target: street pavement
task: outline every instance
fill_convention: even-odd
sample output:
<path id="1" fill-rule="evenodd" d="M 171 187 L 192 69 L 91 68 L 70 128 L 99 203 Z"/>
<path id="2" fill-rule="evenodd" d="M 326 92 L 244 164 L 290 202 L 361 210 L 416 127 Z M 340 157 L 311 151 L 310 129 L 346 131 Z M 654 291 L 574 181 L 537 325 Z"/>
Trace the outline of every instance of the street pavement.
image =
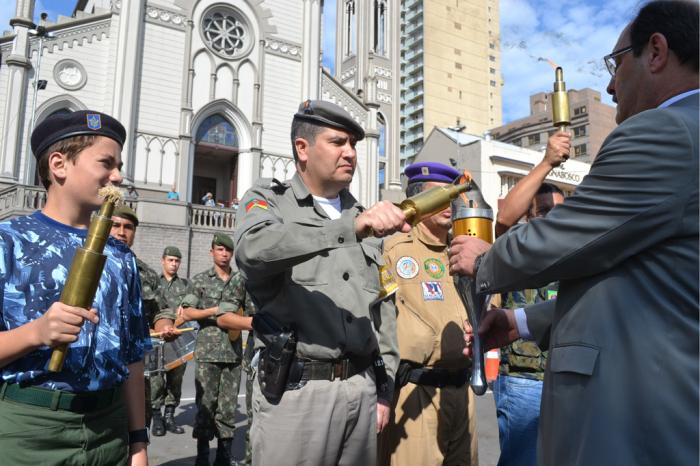
<path id="1" fill-rule="evenodd" d="M 190 362 L 184 377 L 181 404 L 176 411 L 176 420 L 185 429 L 185 433 L 180 435 L 168 433 L 163 437 L 151 437 L 151 443 L 148 450 L 149 454 L 149 464 L 153 466 L 193 466 L 196 453 L 196 442 L 192 437 L 192 428 L 196 410 L 194 402 L 195 391 L 194 386 L 194 363 Z M 477 398 L 477 422 L 479 438 L 479 452 L 480 466 L 496 466 L 499 454 L 498 435 L 493 397 L 490 391 L 483 396 Z M 239 403 L 236 415 L 236 423 L 237 429 L 234 441 L 233 454 L 234 459 L 243 460 L 245 447 L 244 443 L 245 431 L 247 427 L 245 412 L 245 379 L 241 384 L 241 391 L 238 399 Z M 216 439 L 210 443 L 211 451 L 211 461 L 213 461 L 216 447 Z"/>

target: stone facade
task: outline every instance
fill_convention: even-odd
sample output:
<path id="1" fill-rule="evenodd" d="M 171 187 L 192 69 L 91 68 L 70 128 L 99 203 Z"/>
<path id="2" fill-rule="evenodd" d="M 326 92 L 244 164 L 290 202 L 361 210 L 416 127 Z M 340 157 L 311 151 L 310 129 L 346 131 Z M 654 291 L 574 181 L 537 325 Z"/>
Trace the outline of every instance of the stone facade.
<path id="1" fill-rule="evenodd" d="M 16 0 L 16 14 L 0 44 L 0 219 L 41 207 L 41 188 L 36 187 L 34 157 L 27 153 L 31 127 L 56 111 L 94 109 L 116 116 L 128 130 L 123 155 L 125 180 L 134 184 L 140 196 L 136 206 L 142 221 L 134 249 L 147 262 L 157 268 L 164 243 L 178 245 L 187 257 L 182 264 L 190 275 L 207 267 L 210 236 L 216 228 L 232 232 L 230 205 L 261 177 L 291 178 L 295 170 L 289 137 L 290 123 L 299 103 L 306 98 L 330 100 L 346 108 L 367 131 L 367 138 L 358 145 L 358 169 L 350 191 L 365 205 L 372 205 L 381 195 L 378 183 L 380 120 L 394 148 L 398 143 L 398 112 L 398 85 L 391 78 L 397 75 L 398 51 L 387 49 L 382 59 L 373 60 L 365 44 L 375 39 L 378 10 L 363 6 L 374 2 L 358 2 L 357 18 L 366 33 L 356 47 L 365 51 L 355 56 L 358 66 L 351 85 L 328 73 L 320 67 L 322 0 L 245 0 L 225 3 L 218 0 L 77 0 L 74 18 L 60 17 L 55 23 L 33 24 L 35 0 Z M 392 22 L 398 23 L 399 0 L 383 0 L 382 35 L 387 44 L 399 42 L 388 36 L 399 34 Z M 212 192 L 221 210 L 202 208 L 200 199 L 207 192 Z M 165 196 L 173 185 L 179 193 L 182 203 L 168 203 Z M 35 72 L 48 85 L 34 93 Z M 203 225 L 201 219 L 214 219 L 222 224 Z M 386 169 L 392 162 L 385 158 L 380 168 Z"/>

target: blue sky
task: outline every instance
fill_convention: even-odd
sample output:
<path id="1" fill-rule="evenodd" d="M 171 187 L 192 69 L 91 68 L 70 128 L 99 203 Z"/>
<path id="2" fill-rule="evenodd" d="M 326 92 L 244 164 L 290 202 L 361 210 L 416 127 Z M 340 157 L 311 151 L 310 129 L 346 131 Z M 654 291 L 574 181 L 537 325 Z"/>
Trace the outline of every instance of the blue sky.
<path id="1" fill-rule="evenodd" d="M 502 90 L 504 123 L 529 115 L 529 96 L 533 93 L 552 90 L 553 71 L 544 59 L 549 59 L 563 67 L 568 89 L 577 89 L 588 87 L 600 91 L 605 102 L 612 103 L 605 92 L 609 76 L 602 63 L 602 56 L 610 52 L 621 30 L 631 19 L 642 0 L 617 0 L 613 2 L 600 0 L 500 0 L 501 52 L 501 64 L 504 83 Z M 324 32 L 323 37 L 324 65 L 332 68 L 335 27 L 334 28 L 336 0 L 324 0 Z M 76 0 L 36 0 L 36 20 L 42 11 L 49 13 L 49 20 L 55 20 L 58 14 L 71 15 Z M 10 29 L 8 23 L 15 10 L 15 0 L 0 0 L 0 30 Z"/>

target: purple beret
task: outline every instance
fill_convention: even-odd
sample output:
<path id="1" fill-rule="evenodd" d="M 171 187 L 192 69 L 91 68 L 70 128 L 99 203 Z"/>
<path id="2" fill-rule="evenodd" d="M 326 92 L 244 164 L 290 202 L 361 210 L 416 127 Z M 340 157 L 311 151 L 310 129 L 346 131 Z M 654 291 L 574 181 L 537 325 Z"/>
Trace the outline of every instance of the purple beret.
<path id="1" fill-rule="evenodd" d="M 432 181 L 437 182 L 451 183 L 460 176 L 460 172 L 449 166 L 435 162 L 418 162 L 410 165 L 406 167 L 404 172 L 408 179 L 408 183 Z"/>

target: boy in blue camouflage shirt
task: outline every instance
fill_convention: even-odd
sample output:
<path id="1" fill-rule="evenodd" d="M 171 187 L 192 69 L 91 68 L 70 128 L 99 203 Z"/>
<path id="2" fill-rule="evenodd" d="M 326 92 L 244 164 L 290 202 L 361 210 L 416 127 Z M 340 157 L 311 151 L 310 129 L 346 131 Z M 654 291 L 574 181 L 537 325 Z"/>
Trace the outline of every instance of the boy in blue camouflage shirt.
<path id="1" fill-rule="evenodd" d="M 59 302 L 76 249 L 83 245 L 92 213 L 103 203 L 97 191 L 107 185 L 121 183 L 121 151 L 125 138 L 124 126 L 110 116 L 92 110 L 49 116 L 35 128 L 31 142 L 40 177 L 48 193 L 45 209 L 0 224 L 0 288 L 2 295 L 0 314 L 0 448 L 5 464 L 96 465 L 147 465 L 144 401 L 143 354 L 150 346 L 140 300 L 140 283 L 133 252 L 121 242 L 109 238 L 104 250 L 106 261 L 92 309 L 72 307 Z M 47 366 L 53 348 L 60 344 L 70 344 L 62 372 L 49 372 Z"/>

